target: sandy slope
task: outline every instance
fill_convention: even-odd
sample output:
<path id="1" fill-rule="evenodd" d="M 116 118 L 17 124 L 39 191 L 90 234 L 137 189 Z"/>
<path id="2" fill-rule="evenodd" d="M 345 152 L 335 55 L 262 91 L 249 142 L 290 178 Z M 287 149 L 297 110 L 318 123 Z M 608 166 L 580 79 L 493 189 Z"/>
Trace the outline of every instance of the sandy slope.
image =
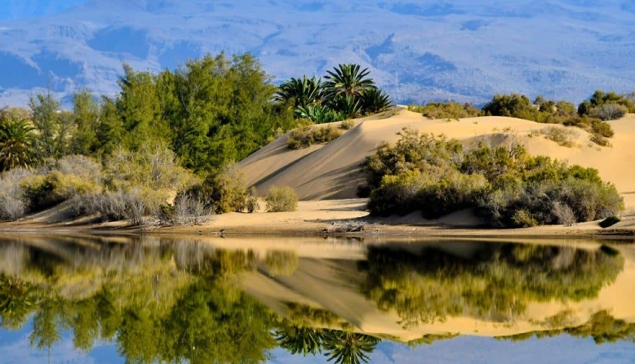
<path id="1" fill-rule="evenodd" d="M 588 167 L 597 168 L 603 178 L 615 184 L 622 194 L 635 194 L 635 115 L 631 114 L 623 119 L 611 122 L 616 135 L 611 140 L 613 147 L 600 147 L 589 142 L 589 133 L 573 127 L 577 134 L 574 148 L 562 147 L 540 135 L 531 136 L 532 131 L 538 131 L 550 125 L 541 124 L 525 120 L 502 117 L 484 117 L 463 119 L 459 121 L 430 120 L 417 113 L 401 110 L 395 114 L 391 112 L 357 121 L 356 127 L 329 144 L 292 152 L 286 148 L 286 134 L 238 164 L 245 174 L 248 183 L 255 186 L 262 195 L 272 186 L 290 186 L 294 188 L 302 200 L 314 200 L 355 198 L 357 186 L 364 181 L 358 169 L 360 162 L 384 143 L 395 143 L 400 137 L 396 134 L 405 127 L 414 128 L 423 133 L 443 134 L 450 138 L 456 138 L 469 143 L 483 139 L 494 145 L 516 141 L 526 145 L 530 153 L 546 155 Z M 629 207 L 634 207 L 634 198 L 628 198 Z"/>

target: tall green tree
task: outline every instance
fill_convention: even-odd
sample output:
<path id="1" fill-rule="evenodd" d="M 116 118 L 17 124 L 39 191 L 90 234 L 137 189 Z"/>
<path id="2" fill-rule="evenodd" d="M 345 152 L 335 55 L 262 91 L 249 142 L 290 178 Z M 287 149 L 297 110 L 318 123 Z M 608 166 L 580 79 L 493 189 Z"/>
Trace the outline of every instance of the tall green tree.
<path id="1" fill-rule="evenodd" d="M 268 75 L 262 70 L 259 62 L 249 54 L 239 55 L 229 59 L 223 53 L 214 57 L 208 55 L 201 59 L 189 61 L 174 73 L 167 71 L 157 76 L 157 88 L 164 115 L 169 124 L 173 137 L 170 145 L 180 158 L 184 166 L 199 171 L 206 171 L 218 169 L 231 162 L 241 160 L 271 140 L 276 134 L 291 129 L 295 124 L 291 112 L 272 102 L 276 89 L 271 83 Z"/>
<path id="2" fill-rule="evenodd" d="M 124 74 L 118 81 L 121 91 L 115 102 L 126 133 L 123 138 L 123 146 L 132 150 L 136 150 L 149 141 L 155 142 L 162 140 L 167 143 L 170 139 L 170 132 L 167 123 L 164 122 L 159 98 L 157 92 L 155 78 L 150 72 L 137 72 L 128 64 L 123 64 Z"/>
<path id="3" fill-rule="evenodd" d="M 100 109 L 99 105 L 95 99 L 93 94 L 86 90 L 74 94 L 73 107 L 73 116 L 74 130 L 71 138 L 70 147 L 71 154 L 90 155 L 96 152 L 98 145 L 97 132 L 99 124 Z"/>
<path id="4" fill-rule="evenodd" d="M 102 100 L 96 136 L 98 141 L 99 152 L 106 155 L 110 154 L 116 149 L 121 147 L 126 131 L 122 120 L 114 100 L 107 97 L 102 97 Z"/>
<path id="5" fill-rule="evenodd" d="M 37 153 L 40 158 L 59 158 L 67 154 L 69 150 L 68 145 L 69 136 L 72 130 L 72 120 L 67 113 L 62 112 L 59 101 L 50 93 L 45 94 L 39 93 L 30 99 L 29 104 L 32 114 L 32 120 L 37 132 Z"/>

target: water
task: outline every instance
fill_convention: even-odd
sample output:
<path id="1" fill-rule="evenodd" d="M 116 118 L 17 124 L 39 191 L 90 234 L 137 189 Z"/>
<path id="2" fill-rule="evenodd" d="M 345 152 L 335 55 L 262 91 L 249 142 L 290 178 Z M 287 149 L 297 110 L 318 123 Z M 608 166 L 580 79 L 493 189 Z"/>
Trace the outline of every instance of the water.
<path id="1" fill-rule="evenodd" d="M 604 245 L 593 241 L 546 241 L 534 242 L 444 241 L 399 242 L 326 239 L 186 237 L 10 236 L 0 236 L 0 363 L 143 363 L 166 362 L 215 363 L 330 363 L 536 363 L 635 363 L 635 245 Z"/>

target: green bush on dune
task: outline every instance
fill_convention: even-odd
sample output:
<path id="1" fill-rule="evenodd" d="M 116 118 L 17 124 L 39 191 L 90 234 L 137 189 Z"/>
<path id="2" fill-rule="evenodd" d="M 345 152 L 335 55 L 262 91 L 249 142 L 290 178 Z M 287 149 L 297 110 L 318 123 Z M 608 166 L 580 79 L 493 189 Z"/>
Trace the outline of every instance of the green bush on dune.
<path id="1" fill-rule="evenodd" d="M 436 218 L 464 208 L 472 208 L 493 227 L 525 227 L 548 224 L 572 224 L 578 222 L 600 219 L 613 215 L 623 209 L 623 200 L 613 185 L 602 181 L 597 170 L 576 165 L 568 166 L 563 162 L 540 156 L 529 156 L 522 145 L 491 147 L 482 142 L 465 148 L 458 141 L 428 134 L 419 135 L 416 131 L 404 129 L 402 137 L 394 147 L 382 146 L 375 155 L 367 157 L 361 168 L 366 175 L 367 188 L 371 191 L 368 206 L 372 214 L 384 216 L 395 214 L 403 215 L 421 209 L 425 218 Z"/>

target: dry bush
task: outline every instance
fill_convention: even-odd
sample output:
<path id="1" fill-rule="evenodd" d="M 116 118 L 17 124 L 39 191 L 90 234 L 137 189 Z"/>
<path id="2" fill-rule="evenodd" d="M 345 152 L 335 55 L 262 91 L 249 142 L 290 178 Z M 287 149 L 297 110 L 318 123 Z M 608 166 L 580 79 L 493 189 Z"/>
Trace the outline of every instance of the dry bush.
<path id="1" fill-rule="evenodd" d="M 575 213 L 571 207 L 565 203 L 557 201 L 553 205 L 552 210 L 552 214 L 556 217 L 558 222 L 563 225 L 567 226 L 571 226 L 575 224 L 577 219 L 576 218 Z"/>
<path id="2" fill-rule="evenodd" d="M 269 191 L 265 198 L 267 212 L 279 212 L 294 211 L 297 209 L 298 201 L 298 197 L 293 188 L 289 187 L 279 187 L 273 186 Z"/>
<path id="3" fill-rule="evenodd" d="M 612 147 L 612 145 L 607 138 L 606 138 L 599 134 L 592 134 L 590 137 L 590 141 L 600 146 L 605 147 Z"/>
<path id="4" fill-rule="evenodd" d="M 578 134 L 576 131 L 569 129 L 555 126 L 551 126 L 543 129 L 540 131 L 546 138 L 555 142 L 560 146 L 569 147 L 573 147 L 575 144 L 573 140 L 575 138 L 577 138 Z"/>
<path id="5" fill-rule="evenodd" d="M 174 205 L 161 205 L 159 213 L 159 220 L 164 225 L 202 225 L 212 220 L 213 210 L 206 207 L 204 203 L 200 198 L 186 194 L 180 194 L 175 200 Z"/>
<path id="6" fill-rule="evenodd" d="M 609 120 L 615 120 L 620 118 L 624 116 L 628 111 L 628 110 L 625 106 L 617 104 L 603 104 L 603 105 L 595 107 L 590 110 L 590 116 L 600 119 L 604 121 Z"/>
<path id="7" fill-rule="evenodd" d="M 120 189 L 112 191 L 106 191 L 102 193 L 79 195 L 73 199 L 71 206 L 77 216 L 99 214 L 104 221 L 113 221 L 128 220 L 134 225 L 143 225 L 145 216 L 158 216 L 161 204 L 165 201 L 167 196 L 165 192 L 161 191 L 156 191 L 145 188 L 136 187 L 128 190 L 124 190 Z"/>
<path id="8" fill-rule="evenodd" d="M 332 126 L 324 127 L 313 127 L 309 126 L 303 128 L 295 129 L 289 134 L 287 144 L 289 149 L 295 150 L 309 147 L 314 144 L 318 144 L 327 143 L 341 136 L 343 134 Z"/>
<path id="9" fill-rule="evenodd" d="M 86 181 L 90 181 L 96 184 L 100 184 L 102 177 L 102 167 L 98 162 L 88 157 L 79 155 L 70 155 L 62 158 L 56 162 L 55 169 L 56 170 L 65 175 L 74 175 Z"/>
<path id="10" fill-rule="evenodd" d="M 344 130 L 348 130 L 352 129 L 355 125 L 355 124 L 354 120 L 350 119 L 348 119 L 343 121 L 342 121 L 340 125 L 340 128 Z"/>
<path id="11" fill-rule="evenodd" d="M 14 221 L 24 216 L 28 210 L 23 198 L 24 191 L 20 185 L 21 181 L 32 176 L 32 172 L 26 169 L 16 168 L 18 169 L 13 169 L 0 175 L 0 220 L 5 220 Z"/>

